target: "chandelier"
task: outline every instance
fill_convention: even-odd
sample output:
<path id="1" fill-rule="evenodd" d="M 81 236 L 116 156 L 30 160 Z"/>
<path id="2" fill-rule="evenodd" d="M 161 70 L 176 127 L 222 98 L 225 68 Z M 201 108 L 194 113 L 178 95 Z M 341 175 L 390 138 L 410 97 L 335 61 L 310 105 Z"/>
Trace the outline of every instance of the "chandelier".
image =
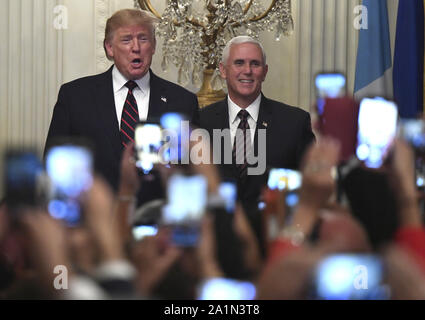
<path id="1" fill-rule="evenodd" d="M 165 73 L 171 63 L 178 68 L 178 83 L 185 87 L 191 82 L 194 86 L 201 88 L 197 94 L 201 107 L 217 101 L 224 98 L 223 84 L 218 68 L 223 48 L 229 40 L 238 35 L 247 35 L 258 39 L 260 32 L 267 31 L 275 33 L 275 40 L 279 41 L 282 36 L 290 35 L 293 29 L 293 22 L 291 14 L 291 0 L 166 0 L 166 6 L 162 14 L 158 13 L 149 0 L 135 0 L 136 7 L 152 12 L 160 21 L 157 27 L 157 35 L 164 40 L 162 50 L 163 55 L 161 67 Z M 265 6 L 261 3 L 270 2 Z"/>

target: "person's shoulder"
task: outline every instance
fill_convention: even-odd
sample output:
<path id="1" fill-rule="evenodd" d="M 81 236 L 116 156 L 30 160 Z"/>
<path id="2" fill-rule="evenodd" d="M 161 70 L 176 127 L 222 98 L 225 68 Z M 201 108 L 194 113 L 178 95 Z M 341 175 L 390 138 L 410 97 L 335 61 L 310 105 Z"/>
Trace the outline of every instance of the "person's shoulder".
<path id="1" fill-rule="evenodd" d="M 62 84 L 62 88 L 70 89 L 77 88 L 86 88 L 92 85 L 96 84 L 100 81 L 105 81 L 109 78 L 111 79 L 112 75 L 110 74 L 110 70 L 106 70 L 108 71 L 99 74 L 86 76 L 75 79 L 66 83 Z"/>
<path id="2" fill-rule="evenodd" d="M 217 112 L 221 108 L 222 108 L 224 102 L 225 104 L 226 100 L 227 99 L 224 99 L 211 104 L 201 108 L 200 111 L 201 116 L 208 116 L 209 114 Z"/>
<path id="3" fill-rule="evenodd" d="M 196 96 L 194 93 L 183 87 L 177 84 L 162 78 L 158 76 L 151 72 L 151 84 L 166 88 L 170 91 L 176 92 L 180 95 L 185 95 Z"/>
<path id="4" fill-rule="evenodd" d="M 285 103 L 270 99 L 264 97 L 267 107 L 272 109 L 272 112 L 274 112 L 278 114 L 287 115 L 291 115 L 299 117 L 308 117 L 309 113 L 303 109 L 299 107 L 289 105 Z"/>

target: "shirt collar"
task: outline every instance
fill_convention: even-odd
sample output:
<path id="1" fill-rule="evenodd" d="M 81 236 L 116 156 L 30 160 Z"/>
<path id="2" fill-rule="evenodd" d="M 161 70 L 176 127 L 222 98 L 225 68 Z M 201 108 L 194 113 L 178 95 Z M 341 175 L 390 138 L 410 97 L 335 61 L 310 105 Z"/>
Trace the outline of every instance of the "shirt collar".
<path id="1" fill-rule="evenodd" d="M 259 94 L 257 98 L 246 108 L 245 109 L 249 114 L 251 118 L 253 118 L 255 122 L 257 122 L 261 100 L 261 94 Z M 229 95 L 228 96 L 229 116 L 230 121 L 231 119 L 231 123 L 233 123 L 237 120 L 237 116 L 240 110 L 244 108 L 240 108 L 237 104 L 232 101 Z"/>
<path id="2" fill-rule="evenodd" d="M 120 90 L 124 87 L 128 80 L 121 73 L 115 65 L 114 66 L 112 71 L 113 87 L 114 93 L 115 93 Z M 149 88 L 150 78 L 150 73 L 149 71 L 140 79 L 134 80 L 144 95 Z"/>

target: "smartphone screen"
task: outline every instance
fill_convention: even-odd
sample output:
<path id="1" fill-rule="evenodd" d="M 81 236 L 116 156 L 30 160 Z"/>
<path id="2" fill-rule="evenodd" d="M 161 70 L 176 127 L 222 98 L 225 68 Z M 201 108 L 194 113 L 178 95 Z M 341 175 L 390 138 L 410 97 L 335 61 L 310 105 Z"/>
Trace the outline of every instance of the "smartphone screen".
<path id="1" fill-rule="evenodd" d="M 339 254 L 335 254 L 327 257 L 320 261 L 316 268 L 314 275 L 314 282 L 313 286 L 314 290 L 313 298 L 321 300 L 381 300 L 390 298 L 389 288 L 385 284 L 384 277 L 385 275 L 383 262 L 380 257 L 375 255 Z"/>
<path id="2" fill-rule="evenodd" d="M 256 288 L 254 284 L 250 282 L 244 281 L 240 281 L 232 279 L 226 278 L 214 278 L 205 281 L 198 289 L 198 300 L 254 300 L 256 293 Z"/>
<path id="3" fill-rule="evenodd" d="M 150 236 L 154 236 L 156 235 L 158 231 L 158 227 L 155 225 L 136 225 L 138 226 L 133 226 L 132 231 L 133 239 L 137 241 L 141 241 L 142 240 L 146 237 Z"/>
<path id="4" fill-rule="evenodd" d="M 299 171 L 281 168 L 274 168 L 269 171 L 268 182 L 267 180 L 268 191 L 266 191 L 267 199 L 266 209 L 263 222 L 265 230 L 266 241 L 272 241 L 278 236 L 281 226 L 291 223 L 294 212 L 299 200 L 299 192 L 302 182 L 302 175 Z M 284 203 L 281 203 L 279 193 L 284 191 Z"/>
<path id="5" fill-rule="evenodd" d="M 319 73 L 315 79 L 315 84 L 318 98 L 336 98 L 345 96 L 345 91 L 346 79 L 344 75 L 340 73 Z"/>
<path id="6" fill-rule="evenodd" d="M 172 237 L 175 244 L 182 246 L 192 246 L 197 244 L 200 228 L 201 221 L 204 214 L 207 202 L 207 181 L 205 177 L 201 175 L 187 176 L 177 174 L 170 177 L 167 190 L 167 196 L 168 202 L 163 208 L 162 217 L 162 221 L 164 225 L 172 226 L 173 231 Z"/>
<path id="7" fill-rule="evenodd" d="M 41 162 L 35 153 L 31 151 L 16 151 L 8 150 L 5 155 L 5 196 L 9 207 L 26 206 L 32 206 L 36 205 L 41 201 L 43 168 Z"/>
<path id="8" fill-rule="evenodd" d="M 401 137 L 411 145 L 415 152 L 416 184 L 418 188 L 424 188 L 425 184 L 425 123 L 423 119 L 402 119 L 399 123 L 399 136 Z"/>
<path id="9" fill-rule="evenodd" d="M 161 126 L 165 129 L 164 134 L 169 137 L 166 141 L 168 144 L 168 148 L 165 150 L 163 155 L 166 161 L 175 164 L 184 163 L 188 163 L 189 159 L 189 149 L 190 127 L 187 117 L 179 113 L 166 113 L 160 118 L 160 122 Z"/>
<path id="10" fill-rule="evenodd" d="M 298 189 L 301 187 L 302 180 L 302 176 L 300 172 L 295 170 L 279 168 L 274 168 L 270 170 L 267 184 L 269 189 L 274 190 L 288 190 L 290 191 Z"/>
<path id="11" fill-rule="evenodd" d="M 74 226 L 79 224 L 81 219 L 81 196 L 91 188 L 93 181 L 93 164 L 92 153 L 88 148 L 77 145 L 58 145 L 50 148 L 46 156 L 46 171 L 51 183 L 50 197 L 48 203 L 48 210 L 51 216 L 55 218 L 63 221 L 69 226 Z"/>
<path id="12" fill-rule="evenodd" d="M 383 164 L 386 153 L 396 134 L 397 128 L 397 122 L 398 112 L 396 104 L 393 102 L 378 97 L 373 99 L 367 98 L 363 99 L 360 104 L 358 123 L 358 142 L 356 150 L 356 154 L 359 160 L 363 161 L 368 168 L 378 168 Z"/>
<path id="13" fill-rule="evenodd" d="M 289 223 L 292 216 L 293 211 L 298 203 L 299 197 L 299 190 L 301 186 L 302 182 L 302 175 L 299 171 L 279 168 L 275 168 L 270 170 L 268 181 L 268 186 L 271 190 L 275 190 L 286 191 L 285 196 L 285 219 L 286 223 Z"/>
<path id="14" fill-rule="evenodd" d="M 141 123 L 136 126 L 135 131 L 135 147 L 136 163 L 136 167 L 142 170 L 147 175 L 153 168 L 154 164 L 159 163 L 161 159 L 160 156 L 160 149 L 163 143 L 162 138 L 162 129 L 160 125 L 153 123 Z"/>
<path id="15" fill-rule="evenodd" d="M 218 192 L 220 197 L 223 199 L 225 208 L 228 213 L 234 213 L 236 203 L 237 195 L 237 188 L 236 183 L 232 182 L 222 182 L 219 186 Z"/>
<path id="16" fill-rule="evenodd" d="M 425 123 L 423 119 L 401 119 L 399 126 L 400 134 L 404 140 L 410 143 L 414 149 L 418 152 L 425 152 Z"/>

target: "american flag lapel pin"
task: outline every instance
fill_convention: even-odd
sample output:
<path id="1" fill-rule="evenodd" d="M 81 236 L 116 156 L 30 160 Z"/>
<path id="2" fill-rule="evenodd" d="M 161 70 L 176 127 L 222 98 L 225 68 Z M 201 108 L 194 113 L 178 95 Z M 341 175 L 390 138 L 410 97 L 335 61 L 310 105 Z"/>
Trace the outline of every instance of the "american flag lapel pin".
<path id="1" fill-rule="evenodd" d="M 167 98 L 162 96 L 161 99 L 162 101 L 166 103 L 167 102 Z"/>

